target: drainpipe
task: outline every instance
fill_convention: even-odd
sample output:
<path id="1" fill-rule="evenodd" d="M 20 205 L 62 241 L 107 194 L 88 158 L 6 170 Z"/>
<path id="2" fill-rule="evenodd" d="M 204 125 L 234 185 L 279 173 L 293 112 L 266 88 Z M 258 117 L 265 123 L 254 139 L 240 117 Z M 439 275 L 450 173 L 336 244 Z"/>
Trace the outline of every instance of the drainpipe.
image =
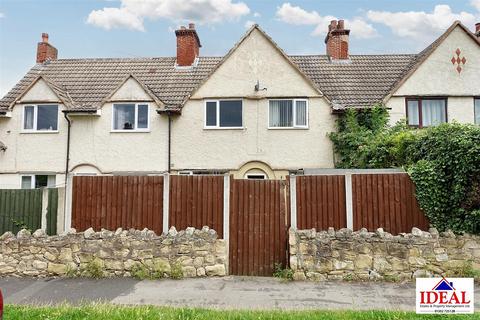
<path id="1" fill-rule="evenodd" d="M 65 188 L 67 188 L 67 178 L 69 169 L 70 151 L 70 145 L 71 125 L 71 121 L 68 117 L 68 116 L 66 112 L 63 112 L 65 118 L 67 122 L 67 143 L 66 152 L 65 171 Z"/>
<path id="2" fill-rule="evenodd" d="M 168 122 L 168 173 L 172 172 L 171 171 L 171 122 L 172 124 L 171 113 L 169 112 L 167 112 Z"/>

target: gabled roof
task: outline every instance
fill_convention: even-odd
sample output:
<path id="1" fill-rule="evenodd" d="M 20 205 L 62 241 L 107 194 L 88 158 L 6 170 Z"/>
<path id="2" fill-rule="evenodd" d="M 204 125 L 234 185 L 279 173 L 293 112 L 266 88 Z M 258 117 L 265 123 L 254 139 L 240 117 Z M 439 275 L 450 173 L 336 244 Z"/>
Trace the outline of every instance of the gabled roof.
<path id="1" fill-rule="evenodd" d="M 270 37 L 256 25 L 252 26 L 230 51 L 223 57 L 199 57 L 197 65 L 191 68 L 175 68 L 175 57 L 145 58 L 61 59 L 35 65 L 15 87 L 0 100 L 0 111 L 7 109 L 41 76 L 71 110 L 97 110 L 128 78 L 133 77 L 155 101 L 161 101 L 166 109 L 179 110 L 188 99 L 219 67 L 254 30 L 260 31 L 298 72 L 321 94 L 330 102 L 334 110 L 341 110 L 347 108 L 365 108 L 384 101 L 399 87 L 458 25 L 473 39 L 479 43 L 476 37 L 464 26 L 459 22 L 455 22 L 445 33 L 419 54 L 367 55 L 350 55 L 350 61 L 343 63 L 331 62 L 326 55 L 286 55 Z"/>
<path id="2" fill-rule="evenodd" d="M 440 45 L 452 32 L 455 28 L 459 27 L 480 46 L 480 40 L 465 26 L 461 22 L 457 20 L 439 37 L 434 41 L 431 44 L 418 54 L 414 62 L 404 75 L 398 79 L 396 83 L 392 87 L 384 98 L 384 101 L 387 101 L 410 77 L 428 58 Z"/>
<path id="3" fill-rule="evenodd" d="M 259 31 L 273 46 L 285 59 L 312 87 L 321 95 L 323 94 L 317 84 L 300 69 L 292 60 L 276 43 L 269 35 L 260 28 L 258 24 L 253 24 L 242 37 L 229 51 L 221 60 L 210 72 L 192 91 L 185 99 L 182 106 L 188 101 L 189 97 L 193 95 L 215 72 L 223 63 L 229 59 L 229 58 L 240 46 L 252 33 L 255 30 Z"/>

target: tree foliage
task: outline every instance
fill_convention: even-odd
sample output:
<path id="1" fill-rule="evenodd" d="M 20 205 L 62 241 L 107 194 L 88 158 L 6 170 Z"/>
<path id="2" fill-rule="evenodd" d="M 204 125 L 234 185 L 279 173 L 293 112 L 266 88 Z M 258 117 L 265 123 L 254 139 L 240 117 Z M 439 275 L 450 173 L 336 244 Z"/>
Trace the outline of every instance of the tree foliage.
<path id="1" fill-rule="evenodd" d="M 379 106 L 369 111 L 349 111 L 337 121 L 337 132 L 330 134 L 335 150 L 338 156 L 337 167 L 346 168 L 381 168 L 402 167 L 407 170 L 415 184 L 417 200 L 432 224 L 440 230 L 451 229 L 458 232 L 480 232 L 480 126 L 453 123 L 422 129 L 410 129 L 403 121 L 392 127 L 388 127 L 388 112 Z"/>

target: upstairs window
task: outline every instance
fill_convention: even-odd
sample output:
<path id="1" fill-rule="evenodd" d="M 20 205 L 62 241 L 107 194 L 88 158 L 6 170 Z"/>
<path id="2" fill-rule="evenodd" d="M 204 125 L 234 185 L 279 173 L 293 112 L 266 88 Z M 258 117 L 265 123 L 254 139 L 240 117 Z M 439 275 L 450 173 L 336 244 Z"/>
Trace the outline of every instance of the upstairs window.
<path id="1" fill-rule="evenodd" d="M 205 102 L 205 128 L 243 128 L 242 113 L 242 100 L 210 100 Z"/>
<path id="2" fill-rule="evenodd" d="M 474 113 L 475 121 L 474 119 L 475 124 L 476 124 L 480 125 L 480 98 L 475 98 L 474 101 Z"/>
<path id="3" fill-rule="evenodd" d="M 51 104 L 45 104 L 43 105 L 30 105 L 24 106 L 23 125 L 23 131 L 58 131 L 58 105 Z"/>
<path id="4" fill-rule="evenodd" d="M 113 131 L 149 131 L 149 104 L 135 104 L 113 104 Z"/>
<path id="5" fill-rule="evenodd" d="M 308 101 L 304 99 L 284 99 L 280 100 L 269 100 L 269 128 L 308 128 Z"/>
<path id="6" fill-rule="evenodd" d="M 419 128 L 439 125 L 439 124 L 447 122 L 447 98 L 407 98 L 406 102 L 407 104 L 407 115 L 408 125 Z"/>

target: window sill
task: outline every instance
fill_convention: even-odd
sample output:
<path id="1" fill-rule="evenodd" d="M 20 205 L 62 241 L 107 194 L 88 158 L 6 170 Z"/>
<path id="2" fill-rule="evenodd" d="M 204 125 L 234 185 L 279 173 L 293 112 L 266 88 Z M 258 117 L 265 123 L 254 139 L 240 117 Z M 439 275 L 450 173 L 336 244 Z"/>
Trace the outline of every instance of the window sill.
<path id="1" fill-rule="evenodd" d="M 245 130 L 245 127 L 204 127 L 203 130 Z"/>
<path id="2" fill-rule="evenodd" d="M 309 130 L 309 128 L 307 127 L 268 127 L 268 130 Z"/>
<path id="3" fill-rule="evenodd" d="M 149 133 L 152 131 L 150 130 L 111 130 L 110 133 Z"/>
<path id="4" fill-rule="evenodd" d="M 19 132 L 22 134 L 55 134 L 59 133 L 59 130 L 38 130 L 26 131 L 24 130 Z"/>

